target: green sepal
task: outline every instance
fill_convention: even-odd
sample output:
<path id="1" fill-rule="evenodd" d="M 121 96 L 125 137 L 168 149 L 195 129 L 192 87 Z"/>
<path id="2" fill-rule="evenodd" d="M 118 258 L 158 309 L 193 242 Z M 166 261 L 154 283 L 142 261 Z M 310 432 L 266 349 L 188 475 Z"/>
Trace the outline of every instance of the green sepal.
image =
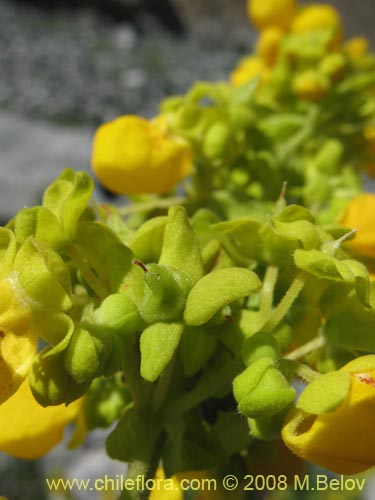
<path id="1" fill-rule="evenodd" d="M 93 181 L 87 173 L 83 172 L 75 172 L 70 169 L 65 169 L 59 177 L 46 189 L 43 199 L 43 205 L 51 211 L 58 219 L 62 228 L 63 232 L 67 239 L 73 238 L 75 233 L 77 224 L 82 215 L 87 207 L 87 204 L 92 194 L 94 186 Z"/>
<path id="2" fill-rule="evenodd" d="M 162 249 L 165 229 L 167 221 L 167 216 L 159 216 L 148 220 L 141 225 L 130 240 L 129 247 L 133 252 L 137 259 L 145 263 L 158 262 L 160 258 Z"/>
<path id="3" fill-rule="evenodd" d="M 106 451 L 110 458 L 126 462 L 138 461 L 149 461 L 155 441 L 160 431 L 160 426 L 154 415 L 139 415 L 135 408 L 128 408 L 125 412 L 121 419 L 113 431 L 108 436 L 106 440 Z"/>
<path id="4" fill-rule="evenodd" d="M 122 385 L 118 382 L 117 377 L 99 377 L 93 381 L 88 391 L 85 395 L 83 403 L 83 408 L 86 426 L 89 430 L 97 428 L 107 428 L 116 420 L 120 418 L 126 407 L 131 401 L 131 397 L 129 391 Z"/>
<path id="5" fill-rule="evenodd" d="M 66 314 L 45 310 L 36 309 L 32 311 L 32 322 L 35 326 L 38 332 L 38 336 L 45 342 L 54 346 L 59 345 L 65 338 L 67 339 L 74 328 L 73 320 Z M 61 343 L 62 351 L 65 347 Z"/>
<path id="6" fill-rule="evenodd" d="M 77 383 L 83 383 L 103 374 L 105 365 L 113 350 L 114 346 L 114 342 L 112 334 L 107 331 L 99 329 L 89 331 L 85 328 L 77 326 L 64 353 L 64 361 L 66 369 Z"/>
<path id="7" fill-rule="evenodd" d="M 295 390 L 276 367 L 274 359 L 264 357 L 257 360 L 242 373 L 235 378 L 233 382 L 233 389 L 234 395 L 238 403 L 238 410 L 246 416 L 255 419 L 276 414 L 293 401 L 295 396 Z"/>
<path id="8" fill-rule="evenodd" d="M 276 234 L 283 238 L 295 241 L 299 241 L 303 248 L 308 250 L 309 249 L 316 248 L 320 242 L 319 232 L 314 225 L 315 221 L 310 211 L 301 206 L 295 205 L 289 205 L 272 220 L 272 228 Z"/>
<path id="9" fill-rule="evenodd" d="M 345 263 L 334 257 L 326 254 L 319 250 L 303 250 L 301 249 L 294 252 L 294 260 L 297 267 L 321 279 L 326 279 L 341 282 L 353 282 L 353 274 Z"/>
<path id="10" fill-rule="evenodd" d="M 68 404 L 79 398 L 88 390 L 91 381 L 83 383 L 78 383 L 70 376 L 65 367 L 62 353 L 58 353 L 54 355 L 48 356 L 49 347 L 45 347 L 35 358 L 29 376 L 30 387 L 35 398 L 41 406 L 45 407 L 53 405 Z"/>
<path id="11" fill-rule="evenodd" d="M 261 283 L 258 277 L 255 273 L 244 268 L 234 268 L 220 269 L 213 271 L 200 279 L 192 289 L 188 296 L 184 313 L 185 322 L 189 325 L 194 326 L 198 326 L 203 324 L 210 320 L 219 309 L 233 302 L 249 295 L 261 287 Z"/>
<path id="12" fill-rule="evenodd" d="M 275 362 L 278 358 L 279 347 L 277 342 L 275 338 L 271 335 L 267 333 L 260 332 L 253 335 L 246 340 L 242 348 L 242 360 L 246 366 L 250 366 L 254 362 L 261 358 L 266 357 L 274 360 Z"/>
<path id="13" fill-rule="evenodd" d="M 249 418 L 248 423 L 251 437 L 261 440 L 272 440 L 280 438 L 281 432 L 285 418 L 285 417 L 292 407 L 292 404 L 289 404 L 278 413 L 274 415 L 262 417 L 257 419 Z"/>
<path id="14" fill-rule="evenodd" d="M 33 300 L 41 304 L 46 308 L 64 311 L 70 308 L 72 304 L 71 297 L 71 286 L 69 270 L 59 255 L 44 243 L 36 241 L 35 239 L 30 237 L 23 244 L 19 250 L 15 258 L 13 267 L 17 274 L 19 283 L 27 295 Z"/>
<path id="15" fill-rule="evenodd" d="M 117 293 L 107 296 L 95 312 L 95 318 L 98 325 L 104 328 L 112 330 L 120 336 L 125 336 L 137 332 L 141 327 L 142 321 L 138 309 L 130 297 L 124 293 Z"/>
<path id="16" fill-rule="evenodd" d="M 349 268 L 352 273 L 354 277 L 355 287 L 356 292 L 359 299 L 364 306 L 370 307 L 370 293 L 371 283 L 368 271 L 365 265 L 358 261 L 351 259 L 347 259 L 343 261 L 345 265 Z"/>
<path id="17" fill-rule="evenodd" d="M 281 140 L 287 139 L 305 125 L 306 117 L 300 114 L 292 113 L 273 113 L 259 120 L 257 126 L 264 134 L 272 139 Z"/>
<path id="18" fill-rule="evenodd" d="M 198 238 L 193 231 L 184 208 L 180 206 L 174 206 L 169 209 L 167 223 L 165 229 L 164 239 L 161 256 L 160 255 L 159 264 L 173 267 L 187 274 L 194 285 L 204 274 L 203 266 Z"/>
<path id="19" fill-rule="evenodd" d="M 249 265 L 255 260 L 259 259 L 260 254 L 261 242 L 259 234 L 260 224 L 258 221 L 249 217 L 243 217 L 233 220 L 221 222 L 212 225 L 211 228 L 212 232 L 217 235 L 222 242 L 229 255 L 240 264 L 245 265 Z"/>
<path id="20" fill-rule="evenodd" d="M 147 270 L 144 274 L 144 287 L 142 300 L 139 303 L 139 310 L 144 320 L 149 323 L 168 321 L 175 321 L 181 318 L 183 310 L 185 306 L 187 295 L 192 285 L 189 277 L 185 273 L 167 266 L 156 264 L 149 264 Z"/>
<path id="21" fill-rule="evenodd" d="M 234 354 L 240 354 L 242 346 L 246 339 L 258 331 L 261 326 L 259 319 L 259 312 L 245 309 L 242 309 L 236 313 L 225 323 L 221 326 L 217 333 L 217 335 L 221 342 Z"/>
<path id="22" fill-rule="evenodd" d="M 323 327 L 323 331 L 328 343 L 334 346 L 340 346 L 352 350 L 357 350 L 370 353 L 375 351 L 375 308 L 368 309 L 364 307 L 354 295 L 352 294 L 345 299 L 341 298 L 339 305 L 328 317 Z"/>
<path id="23" fill-rule="evenodd" d="M 191 225 L 198 238 L 202 248 L 213 239 L 213 234 L 211 231 L 211 226 L 216 223 L 220 220 L 216 213 L 207 208 L 199 208 L 194 214 L 191 219 Z"/>
<path id="24" fill-rule="evenodd" d="M 196 374 L 206 363 L 212 355 L 215 350 L 217 344 L 217 340 L 213 333 L 201 327 L 187 327 L 183 333 L 181 341 L 181 345 L 180 352 L 185 374 L 190 377 Z"/>
<path id="25" fill-rule="evenodd" d="M 334 411 L 341 405 L 348 395 L 350 386 L 350 373 L 343 371 L 335 371 L 321 376 L 308 385 L 301 394 L 297 402 L 296 407 L 305 412 L 311 414 L 318 415 Z"/>
<path id="26" fill-rule="evenodd" d="M 96 273 L 101 283 L 105 284 L 108 291 L 113 293 L 118 291 L 123 280 L 126 275 L 130 270 L 132 266 L 133 255 L 130 249 L 124 245 L 115 233 L 102 223 L 96 221 L 92 222 L 81 222 L 78 227 L 74 245 L 82 256 Z"/>
<path id="27" fill-rule="evenodd" d="M 10 273 L 13 267 L 13 264 L 16 253 L 16 240 L 13 232 L 6 228 L 0 227 L 0 279 L 1 279 Z"/>
<path id="28" fill-rule="evenodd" d="M 179 323 L 163 323 L 159 322 L 148 327 L 142 332 L 140 340 L 141 362 L 141 374 L 144 379 L 148 381 L 153 382 L 158 378 L 164 369 L 171 360 L 178 346 L 183 330 L 183 325 Z"/>
<path id="29" fill-rule="evenodd" d="M 230 148 L 233 137 L 233 132 L 228 124 L 223 121 L 217 121 L 210 125 L 207 130 L 203 138 L 202 145 L 202 149 L 203 155 L 207 158 L 212 160 L 219 159 L 223 160 L 228 153 L 228 149 Z"/>
<path id="30" fill-rule="evenodd" d="M 14 218 L 14 232 L 18 243 L 22 244 L 29 236 L 33 236 L 36 240 L 48 243 L 52 248 L 57 249 L 61 248 L 65 240 L 63 232 L 57 217 L 48 209 L 42 206 L 35 206 L 37 207 L 26 208 L 20 211 Z"/>

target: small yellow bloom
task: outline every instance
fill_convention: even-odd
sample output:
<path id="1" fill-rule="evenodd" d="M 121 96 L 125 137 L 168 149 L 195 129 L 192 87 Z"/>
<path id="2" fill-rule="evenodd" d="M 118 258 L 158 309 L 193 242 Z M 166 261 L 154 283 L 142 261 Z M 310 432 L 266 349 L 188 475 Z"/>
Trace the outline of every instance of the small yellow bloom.
<path id="1" fill-rule="evenodd" d="M 289 28 L 296 13 L 296 4 L 295 0 L 248 0 L 247 7 L 249 17 L 256 27 L 261 30 L 270 27 L 278 27 L 282 29 L 287 29 Z"/>
<path id="2" fill-rule="evenodd" d="M 375 465 L 375 355 L 361 357 L 345 365 L 340 371 L 347 371 L 351 377 L 349 393 L 344 402 L 334 411 L 316 416 L 307 414 L 297 409 L 293 410 L 288 416 L 282 432 L 282 437 L 285 443 L 297 456 L 340 474 L 353 474 L 364 471 Z"/>
<path id="3" fill-rule="evenodd" d="M 293 21 L 291 28 L 292 32 L 299 33 L 316 30 L 333 28 L 341 26 L 341 19 L 339 14 L 335 8 L 327 4 L 320 5 L 312 5 L 302 9 Z"/>
<path id="4" fill-rule="evenodd" d="M 284 36 L 284 34 L 282 30 L 276 27 L 272 27 L 266 29 L 262 31 L 260 35 L 256 46 L 256 50 L 257 54 L 266 61 L 268 65 L 272 66 L 277 59 L 278 52 L 279 48 Z"/>
<path id="5" fill-rule="evenodd" d="M 259 77 L 264 81 L 268 77 L 269 71 L 261 57 L 255 56 L 251 56 L 249 57 L 245 57 L 240 63 L 232 72 L 230 76 L 230 81 L 233 86 L 239 86 L 248 82 L 254 78 Z"/>
<path id="6" fill-rule="evenodd" d="M 359 256 L 362 257 L 373 259 L 375 258 L 375 195 L 370 193 L 363 193 L 354 198 L 347 207 L 340 221 L 341 224 L 351 229 L 357 228 L 357 231 L 354 239 L 349 241 L 346 243 L 347 247 Z"/>
<path id="7" fill-rule="evenodd" d="M 368 40 L 364 37 L 354 37 L 347 41 L 345 45 L 345 51 L 349 58 L 352 59 L 356 59 L 360 57 L 365 54 L 368 50 L 369 49 L 369 45 Z"/>
<path id="8" fill-rule="evenodd" d="M 81 408 L 81 400 L 76 401 L 68 406 L 62 405 L 44 408 L 37 403 L 31 392 L 28 381 L 25 381 L 16 393 L 3 404 L 0 407 L 0 450 L 18 458 L 29 459 L 39 458 L 47 453 L 62 440 L 65 426 L 74 420 Z"/>
<path id="9" fill-rule="evenodd" d="M 321 100 L 325 94 L 327 90 L 328 86 L 328 80 L 324 75 L 312 70 L 310 71 L 308 70 L 296 76 L 293 82 L 293 89 L 295 93 L 299 97 L 305 100 L 316 102 Z"/>
<path id="10" fill-rule="evenodd" d="M 0 281 L 0 404 L 9 398 L 19 387 L 27 376 L 37 349 L 37 335 L 32 325 L 31 318 L 31 310 L 29 305 L 23 297 L 16 284 L 16 279 L 5 278 Z"/>
<path id="11" fill-rule="evenodd" d="M 153 122 L 137 116 L 128 115 L 120 117 L 113 121 L 100 126 L 95 135 L 93 146 L 92 163 L 93 171 L 106 188 L 119 194 L 154 193 L 166 193 L 172 190 L 189 172 L 192 162 L 192 155 L 190 147 L 181 139 L 166 135 L 164 128 L 157 121 Z"/>

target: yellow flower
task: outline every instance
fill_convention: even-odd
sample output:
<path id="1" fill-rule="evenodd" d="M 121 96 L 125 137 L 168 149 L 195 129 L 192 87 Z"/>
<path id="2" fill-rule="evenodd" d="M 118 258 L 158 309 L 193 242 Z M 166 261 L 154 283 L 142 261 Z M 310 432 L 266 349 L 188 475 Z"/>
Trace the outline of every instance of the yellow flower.
<path id="1" fill-rule="evenodd" d="M 295 0 L 248 0 L 247 7 L 249 17 L 256 27 L 261 30 L 272 26 L 281 28 L 282 29 L 288 29 L 296 13 L 296 4 Z"/>
<path id="2" fill-rule="evenodd" d="M 357 228 L 357 231 L 354 239 L 349 241 L 346 243 L 347 247 L 359 256 L 362 257 L 374 259 L 375 257 L 375 195 L 370 193 L 363 193 L 354 198 L 349 204 L 339 222 L 343 225 L 351 229 Z"/>
<path id="3" fill-rule="evenodd" d="M 292 32 L 300 33 L 322 29 L 341 27 L 341 21 L 340 16 L 336 9 L 330 5 L 326 4 L 320 5 L 312 5 L 302 9 L 298 15 L 294 19 L 291 28 Z"/>
<path id="4" fill-rule="evenodd" d="M 18 458 L 29 459 L 39 458 L 47 453 L 62 440 L 65 426 L 74 420 L 81 408 L 81 400 L 76 401 L 68 406 L 62 405 L 44 408 L 37 403 L 31 392 L 28 381 L 25 381 L 16 393 L 4 403 L 0 407 L 0 450 Z"/>
<path id="5" fill-rule="evenodd" d="M 347 364 L 340 371 L 350 372 L 350 387 L 348 395 L 342 404 L 334 411 L 316 416 L 307 414 L 297 409 L 293 410 L 288 416 L 282 431 L 282 437 L 287 446 L 299 457 L 340 474 L 353 474 L 364 471 L 375 465 L 375 355 L 361 357 Z"/>
<path id="6" fill-rule="evenodd" d="M 37 349 L 37 335 L 32 325 L 31 318 L 31 310 L 29 305 L 18 288 L 15 278 L 5 278 L 0 281 L 0 404 L 9 398 L 17 390 L 28 374 Z"/>
<path id="7" fill-rule="evenodd" d="M 306 100 L 316 102 L 322 99 L 326 92 L 328 87 L 328 83 L 327 79 L 324 75 L 312 70 L 308 70 L 303 72 L 296 76 L 293 82 L 293 89 L 295 93 L 299 97 Z"/>
<path id="8" fill-rule="evenodd" d="M 275 62 L 277 58 L 279 47 L 284 36 L 284 34 L 282 30 L 276 27 L 268 28 L 261 32 L 256 46 L 256 50 L 257 54 L 266 61 L 268 65 L 272 66 Z"/>
<path id="9" fill-rule="evenodd" d="M 213 482 L 209 483 L 208 481 L 215 478 L 215 473 L 210 470 L 188 471 L 175 474 L 170 478 L 166 480 L 163 468 L 159 467 L 156 473 L 155 480 L 159 482 L 159 488 L 151 491 L 150 500 L 183 500 L 184 498 L 184 489 L 189 486 L 189 482 L 192 481 L 192 486 L 194 490 L 201 485 L 202 489 L 198 496 L 199 500 L 224 500 L 225 496 L 218 489 L 214 489 Z M 184 480 L 183 484 L 180 483 Z"/>
<path id="10" fill-rule="evenodd" d="M 119 194 L 154 193 L 165 193 L 171 191 L 189 172 L 192 161 L 192 155 L 190 147 L 183 141 L 172 136 L 168 136 L 157 121 L 153 122 L 137 116 L 128 115 L 120 117 L 99 127 L 95 135 L 93 146 L 92 161 L 93 171 L 106 188 Z"/>
<path id="11" fill-rule="evenodd" d="M 265 66 L 264 62 L 260 57 L 256 56 L 251 56 L 249 57 L 245 57 L 240 63 L 232 72 L 230 76 L 230 81 L 233 86 L 239 86 L 248 82 L 254 78 L 259 77 L 264 81 L 267 77 L 269 73 L 269 69 Z"/>
<path id="12" fill-rule="evenodd" d="M 345 51 L 346 53 L 350 59 L 356 59 L 361 56 L 365 54 L 368 50 L 369 46 L 368 40 L 364 37 L 354 37 L 347 41 L 345 45 Z"/>

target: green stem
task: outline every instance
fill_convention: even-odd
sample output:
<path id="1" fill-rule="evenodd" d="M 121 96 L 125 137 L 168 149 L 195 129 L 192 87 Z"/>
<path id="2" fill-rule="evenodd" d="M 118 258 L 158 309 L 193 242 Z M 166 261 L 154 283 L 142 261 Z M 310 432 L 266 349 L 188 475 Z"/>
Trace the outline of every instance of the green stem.
<path id="1" fill-rule="evenodd" d="M 128 466 L 126 480 L 132 480 L 132 484 L 137 486 L 127 490 L 123 489 L 121 496 L 121 500 L 148 500 L 151 490 L 141 486 L 146 486 L 147 480 L 154 479 L 158 465 L 159 465 L 161 455 L 166 437 L 165 431 L 161 431 L 156 439 L 149 457 L 147 459 L 141 460 L 137 459 L 130 462 Z"/>
<path id="2" fill-rule="evenodd" d="M 321 376 L 321 374 L 311 369 L 308 365 L 302 364 L 300 364 L 295 370 L 295 375 L 300 378 L 304 381 L 310 383 L 312 382 Z"/>
<path id="3" fill-rule="evenodd" d="M 119 209 L 120 215 L 129 215 L 134 213 L 151 211 L 155 209 L 162 208 L 168 208 L 171 206 L 179 204 L 183 204 L 187 201 L 186 197 L 173 197 L 169 198 L 154 199 L 146 202 L 133 203 Z"/>
<path id="4" fill-rule="evenodd" d="M 161 408 L 166 399 L 172 378 L 173 370 L 175 365 L 176 357 L 176 353 L 172 359 L 163 372 L 158 382 L 155 390 L 153 399 L 154 403 L 153 406 L 156 414 Z"/>
<path id="5" fill-rule="evenodd" d="M 262 290 L 261 291 L 261 303 L 259 312 L 261 317 L 266 317 L 270 314 L 272 307 L 274 290 L 278 274 L 278 268 L 274 266 L 268 266 L 264 277 Z"/>
<path id="6" fill-rule="evenodd" d="M 306 343 L 289 353 L 284 356 L 285 359 L 296 360 L 302 358 L 311 352 L 325 345 L 326 341 L 323 336 L 319 336 Z"/>
<path id="7" fill-rule="evenodd" d="M 267 332 L 271 332 L 283 319 L 305 285 L 308 279 L 309 275 L 304 271 L 300 271 L 292 283 L 290 287 L 271 315 L 271 316 L 264 326 L 263 331 Z"/>
<path id="8" fill-rule="evenodd" d="M 232 382 L 233 378 L 243 369 L 243 363 L 237 358 L 236 358 L 220 368 L 220 370 L 212 370 L 207 372 L 205 376 L 201 378 L 197 385 L 189 392 L 167 405 L 163 413 L 166 419 L 171 418 L 175 418 L 182 415 L 213 395 L 219 391 L 228 384 Z"/>
<path id="9" fill-rule="evenodd" d="M 72 260 L 81 273 L 84 279 L 89 286 L 99 299 L 104 300 L 108 296 L 108 292 L 100 281 L 93 272 L 89 266 L 79 252 L 73 245 L 70 245 L 64 249 L 66 253 Z"/>

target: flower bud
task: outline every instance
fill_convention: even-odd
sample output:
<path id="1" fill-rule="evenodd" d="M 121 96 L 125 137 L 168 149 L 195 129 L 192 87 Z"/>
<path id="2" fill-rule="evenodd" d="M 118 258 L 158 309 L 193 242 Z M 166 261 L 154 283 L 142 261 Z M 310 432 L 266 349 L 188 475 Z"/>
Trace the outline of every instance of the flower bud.
<path id="1" fill-rule="evenodd" d="M 125 336 L 129 334 L 134 333 L 140 328 L 141 320 L 138 310 L 133 301 L 126 295 L 122 293 L 117 293 L 109 296 L 105 299 L 95 313 L 98 324 L 104 328 L 112 330 L 121 336 Z"/>

